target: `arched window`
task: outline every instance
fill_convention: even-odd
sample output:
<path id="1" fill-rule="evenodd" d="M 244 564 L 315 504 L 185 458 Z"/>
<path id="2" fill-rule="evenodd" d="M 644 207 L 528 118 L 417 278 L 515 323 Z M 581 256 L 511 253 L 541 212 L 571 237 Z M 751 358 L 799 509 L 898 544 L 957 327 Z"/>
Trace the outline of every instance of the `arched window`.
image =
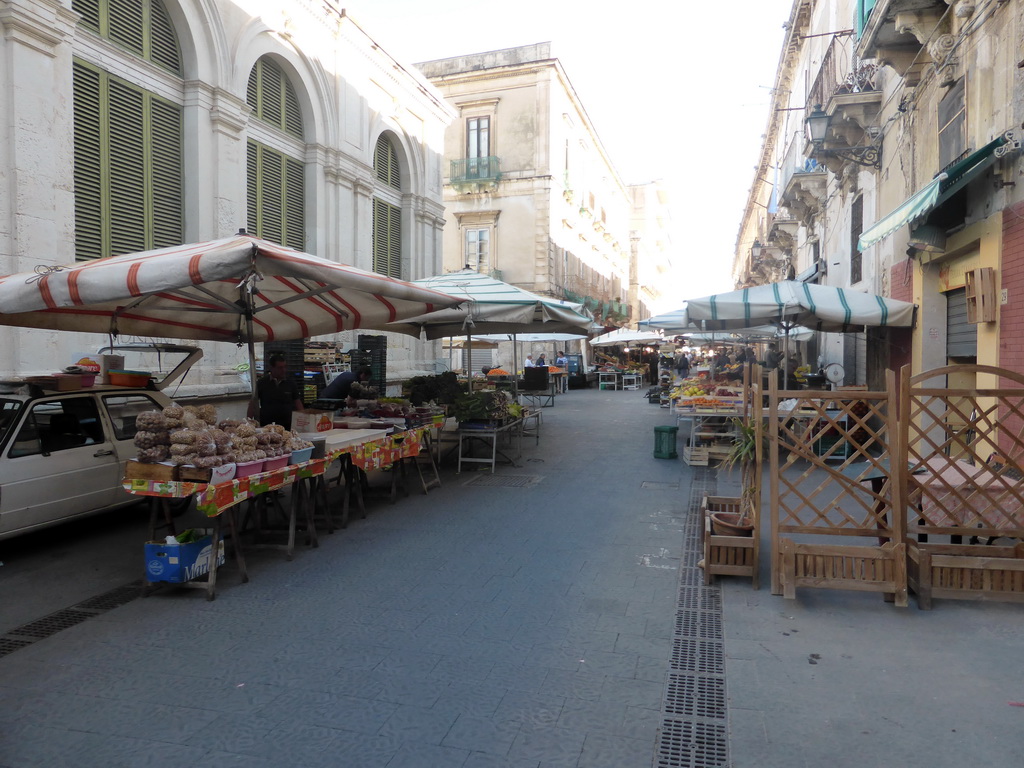
<path id="1" fill-rule="evenodd" d="M 398 279 L 402 278 L 401 259 L 401 189 L 400 173 L 397 154 L 390 140 L 382 134 L 377 141 L 374 154 L 374 169 L 376 184 L 373 201 L 373 271 Z"/>
<path id="2" fill-rule="evenodd" d="M 256 120 L 250 126 L 250 137 L 247 147 L 247 227 L 251 234 L 301 250 L 305 248 L 305 165 L 302 158 L 303 121 L 296 92 L 288 76 L 278 64 L 269 58 L 264 57 L 257 61 L 250 74 L 247 90 L 247 101 Z"/>
<path id="3" fill-rule="evenodd" d="M 84 260 L 182 243 L 184 228 L 183 195 L 183 105 L 165 99 L 145 87 L 78 58 L 73 63 L 75 217 L 75 259 Z M 180 78 L 182 70 L 178 40 L 161 0 L 73 0 L 72 8 L 82 16 L 81 24 L 125 50 L 125 59 L 141 58 Z M 131 72 L 130 60 L 124 71 Z"/>

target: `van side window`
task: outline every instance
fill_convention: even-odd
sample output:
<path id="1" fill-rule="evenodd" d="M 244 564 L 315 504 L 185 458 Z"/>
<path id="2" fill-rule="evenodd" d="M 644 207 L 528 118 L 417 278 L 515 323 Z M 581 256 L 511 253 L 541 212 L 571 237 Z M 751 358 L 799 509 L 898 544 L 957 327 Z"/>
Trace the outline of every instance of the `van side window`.
<path id="1" fill-rule="evenodd" d="M 115 433 L 115 440 L 121 441 L 134 438 L 137 431 L 135 424 L 138 414 L 147 411 L 162 410 L 162 406 L 149 397 L 142 395 L 116 395 L 103 397 L 103 401 Z"/>
<path id="2" fill-rule="evenodd" d="M 103 432 L 95 402 L 92 397 L 75 397 L 40 402 L 33 405 L 12 445 L 8 455 L 12 458 L 41 453 L 50 453 L 103 442 Z"/>

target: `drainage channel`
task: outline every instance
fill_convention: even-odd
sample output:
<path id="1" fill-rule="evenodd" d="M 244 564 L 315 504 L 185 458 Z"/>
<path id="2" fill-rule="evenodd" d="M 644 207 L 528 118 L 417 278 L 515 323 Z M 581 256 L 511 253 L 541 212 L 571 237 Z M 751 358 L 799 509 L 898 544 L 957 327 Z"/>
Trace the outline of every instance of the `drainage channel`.
<path id="1" fill-rule="evenodd" d="M 717 486 L 717 473 L 714 468 L 694 468 L 689 501 L 689 514 L 684 528 L 678 599 L 672 652 L 654 764 L 656 768 L 728 768 L 727 707 L 721 593 L 717 587 L 704 587 L 703 569 L 697 566 L 702 556 L 700 506 L 704 494 L 714 494 Z"/>
<path id="2" fill-rule="evenodd" d="M 5 656 L 75 625 L 132 601 L 141 596 L 142 581 L 138 580 L 131 583 L 90 598 L 79 603 L 13 629 L 0 637 L 0 656 Z"/>

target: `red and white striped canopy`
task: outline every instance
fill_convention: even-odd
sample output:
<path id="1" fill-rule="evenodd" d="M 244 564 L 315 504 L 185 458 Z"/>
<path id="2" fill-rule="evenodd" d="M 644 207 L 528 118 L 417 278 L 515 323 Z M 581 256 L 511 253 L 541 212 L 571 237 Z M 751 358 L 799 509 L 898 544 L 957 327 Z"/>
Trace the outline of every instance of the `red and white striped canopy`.
<path id="1" fill-rule="evenodd" d="M 297 339 L 355 329 L 387 330 L 388 324 L 459 304 L 464 300 L 431 289 L 306 254 L 240 233 L 228 238 L 125 255 L 56 268 L 39 267 L 35 272 L 0 277 L 0 325 L 130 335 L 241 342 Z M 252 306 L 252 339 L 248 338 L 247 306 Z"/>

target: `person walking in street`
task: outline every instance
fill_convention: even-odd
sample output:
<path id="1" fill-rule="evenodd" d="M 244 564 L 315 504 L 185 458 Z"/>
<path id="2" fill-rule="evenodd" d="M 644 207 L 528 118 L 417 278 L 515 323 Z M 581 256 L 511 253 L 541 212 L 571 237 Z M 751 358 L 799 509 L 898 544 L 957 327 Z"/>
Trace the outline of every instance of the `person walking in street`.
<path id="1" fill-rule="evenodd" d="M 676 360 L 676 372 L 680 379 L 684 379 L 689 376 L 690 366 L 690 361 L 688 356 L 685 351 L 680 350 Z"/>
<path id="2" fill-rule="evenodd" d="M 251 418 L 258 418 L 260 425 L 277 424 L 287 429 L 291 429 L 292 413 L 304 409 L 297 382 L 288 375 L 285 357 L 275 353 L 270 356 L 267 367 L 267 373 L 258 380 L 257 387 L 258 415 L 256 403 L 250 401 L 247 414 Z"/>

